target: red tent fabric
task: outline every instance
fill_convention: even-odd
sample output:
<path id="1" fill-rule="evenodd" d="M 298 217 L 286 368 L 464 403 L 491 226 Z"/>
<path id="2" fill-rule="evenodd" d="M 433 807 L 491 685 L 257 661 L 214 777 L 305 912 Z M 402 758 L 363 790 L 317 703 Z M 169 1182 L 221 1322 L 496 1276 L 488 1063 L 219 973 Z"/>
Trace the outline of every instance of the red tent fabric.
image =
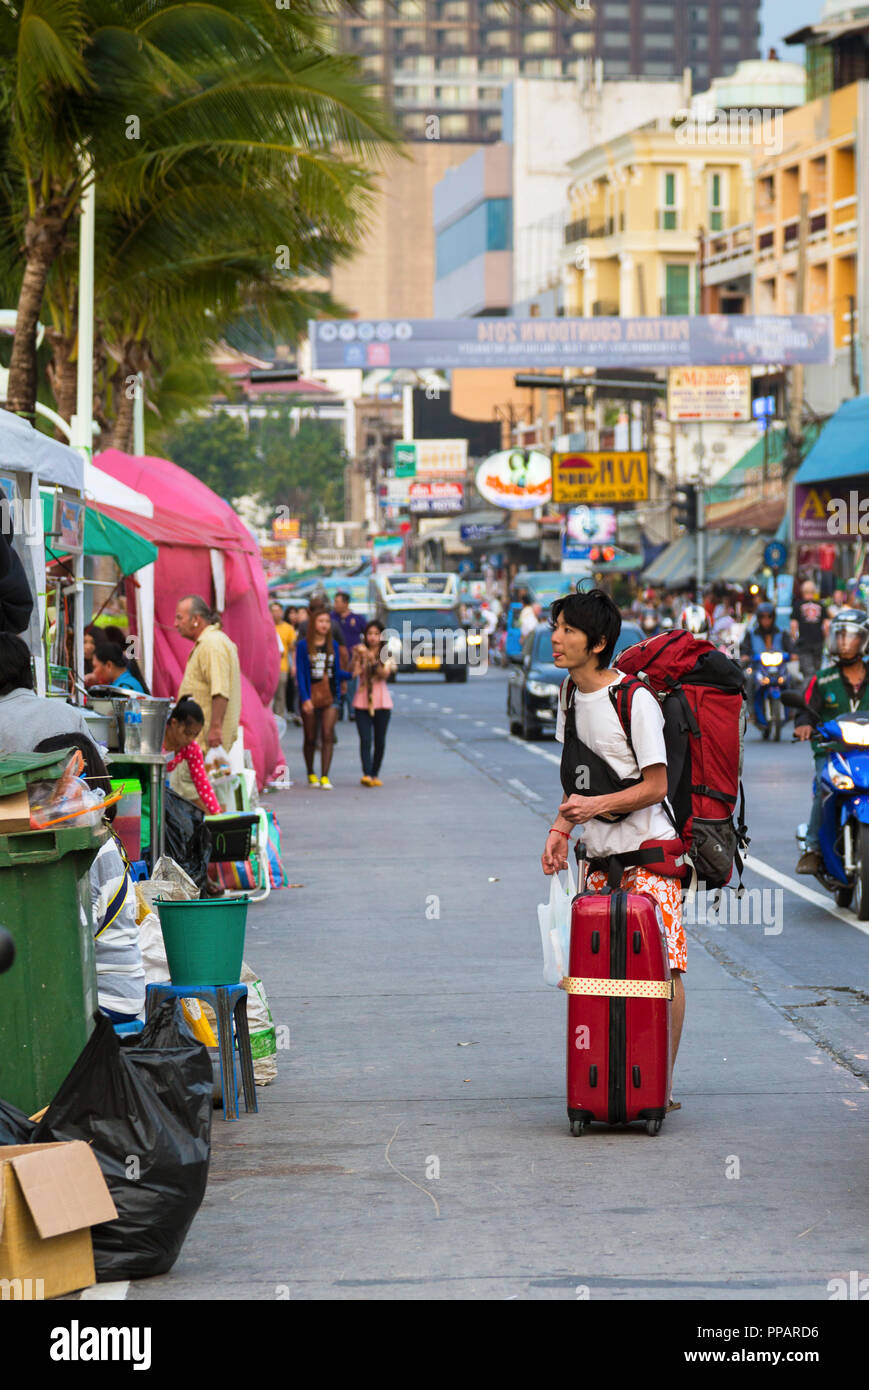
<path id="1" fill-rule="evenodd" d="M 152 500 L 155 516 L 147 518 L 106 506 L 97 508 L 159 545 L 155 582 L 154 694 L 176 697 L 191 647 L 173 628 L 177 600 L 189 594 L 199 594 L 212 604 L 216 603 L 210 552 L 218 549 L 223 555 L 225 574 L 225 599 L 222 617 L 223 630 L 237 644 L 242 674 L 242 723 L 246 748 L 251 751 L 260 787 L 283 761 L 275 721 L 270 707 L 280 674 L 280 657 L 268 603 L 267 588 L 256 542 L 235 512 L 200 480 L 166 459 L 150 457 L 133 457 L 112 448 L 95 457 L 94 465 Z"/>

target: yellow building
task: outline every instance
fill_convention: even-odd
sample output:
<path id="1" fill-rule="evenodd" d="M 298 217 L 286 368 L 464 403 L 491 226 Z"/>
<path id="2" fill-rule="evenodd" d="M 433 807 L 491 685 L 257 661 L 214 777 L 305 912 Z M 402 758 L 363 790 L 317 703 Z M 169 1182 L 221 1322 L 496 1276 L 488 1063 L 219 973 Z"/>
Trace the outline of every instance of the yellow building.
<path id="1" fill-rule="evenodd" d="M 755 162 L 754 283 L 754 313 L 791 314 L 798 310 L 798 254 L 801 196 L 807 194 L 806 274 L 803 295 L 803 312 L 832 314 L 836 349 L 850 345 L 852 297 L 856 312 L 858 292 L 858 230 L 857 187 L 859 91 L 869 85 L 854 83 L 785 114 L 782 120 L 782 152 Z"/>
<path id="2" fill-rule="evenodd" d="M 564 271 L 567 314 L 638 316 L 693 313 L 699 310 L 696 268 L 701 234 L 743 221 L 751 214 L 751 140 L 736 138 L 725 144 L 709 144 L 690 120 L 675 128 L 670 117 L 664 115 L 656 121 L 586 152 L 572 161 L 571 220 L 565 234 Z"/>

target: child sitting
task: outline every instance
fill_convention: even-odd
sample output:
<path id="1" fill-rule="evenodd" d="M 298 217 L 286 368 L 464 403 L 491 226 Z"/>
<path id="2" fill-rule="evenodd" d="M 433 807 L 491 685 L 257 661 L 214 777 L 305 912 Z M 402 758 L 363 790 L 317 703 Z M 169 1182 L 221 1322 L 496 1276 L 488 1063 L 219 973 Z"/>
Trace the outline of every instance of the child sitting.
<path id="1" fill-rule="evenodd" d="M 182 696 L 168 718 L 164 740 L 164 749 L 176 753 L 167 766 L 170 787 L 178 795 L 197 806 L 208 814 L 220 814 L 222 810 L 209 780 L 202 751 L 196 740 L 204 725 L 204 714 L 199 704 L 187 696 Z"/>

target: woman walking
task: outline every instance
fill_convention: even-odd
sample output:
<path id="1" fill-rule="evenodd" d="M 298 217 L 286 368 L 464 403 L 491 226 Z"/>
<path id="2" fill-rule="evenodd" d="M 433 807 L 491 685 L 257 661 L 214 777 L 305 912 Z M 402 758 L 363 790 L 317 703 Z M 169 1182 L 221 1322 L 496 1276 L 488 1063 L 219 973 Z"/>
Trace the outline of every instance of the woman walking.
<path id="1" fill-rule="evenodd" d="M 353 650 L 351 669 L 358 682 L 353 704 L 360 743 L 360 753 L 363 771 L 360 784 L 367 786 L 382 786 L 378 775 L 385 751 L 386 733 L 393 704 L 386 680 L 396 669 L 391 661 L 383 659 L 382 648 L 383 624 L 373 619 L 365 627 L 362 642 Z"/>
<path id="2" fill-rule="evenodd" d="M 332 790 L 329 774 L 335 737 L 335 726 L 341 705 L 340 682 L 350 679 L 350 672 L 342 670 L 339 646 L 333 635 L 331 616 L 327 610 L 321 609 L 310 616 L 305 637 L 299 640 L 296 647 L 296 676 L 304 736 L 303 752 L 309 784 Z M 319 780 L 313 770 L 318 731 L 321 748 L 321 775 Z"/>

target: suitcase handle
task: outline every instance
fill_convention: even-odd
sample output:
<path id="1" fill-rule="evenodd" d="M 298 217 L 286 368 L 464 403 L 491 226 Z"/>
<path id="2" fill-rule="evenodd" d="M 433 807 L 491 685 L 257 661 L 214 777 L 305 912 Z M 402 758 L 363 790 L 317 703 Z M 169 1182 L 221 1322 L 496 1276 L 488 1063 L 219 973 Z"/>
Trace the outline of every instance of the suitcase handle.
<path id="1" fill-rule="evenodd" d="M 577 865 L 577 895 L 585 894 L 588 864 L 587 859 L 587 850 L 584 841 L 581 839 L 577 842 L 575 850 Z"/>

